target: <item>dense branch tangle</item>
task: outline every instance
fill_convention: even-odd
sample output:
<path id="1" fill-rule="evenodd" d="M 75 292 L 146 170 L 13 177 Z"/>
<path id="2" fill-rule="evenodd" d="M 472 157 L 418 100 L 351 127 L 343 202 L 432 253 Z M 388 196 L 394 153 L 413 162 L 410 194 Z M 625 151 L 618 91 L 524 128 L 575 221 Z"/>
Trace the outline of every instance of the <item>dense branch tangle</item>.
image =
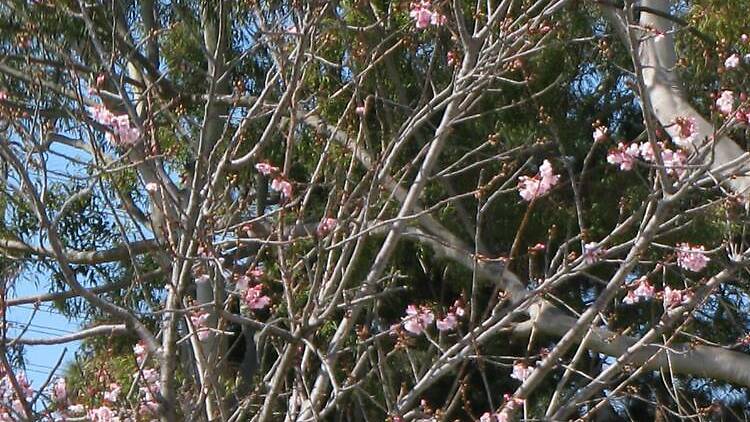
<path id="1" fill-rule="evenodd" d="M 92 411 L 105 407 L 146 419 L 179 420 L 477 419 L 486 411 L 505 418 L 522 403 L 526 417 L 568 418 L 584 403 L 611 412 L 630 397 L 626 387 L 640 376 L 663 376 L 676 413 L 690 413 L 675 384 L 678 375 L 750 387 L 749 357 L 702 337 L 696 321 L 723 288 L 741 284 L 747 260 L 741 220 L 728 230 L 733 245 L 729 260 L 720 242 L 710 254 L 712 265 L 690 273 L 674 263 L 690 224 L 712 212 L 739 213 L 726 189 L 744 196 L 743 151 L 729 138 L 703 143 L 731 128 L 703 120 L 674 86 L 674 47 L 666 1 L 642 5 L 640 26 L 635 24 L 632 3 L 601 6 L 622 38 L 626 62 L 636 72 L 634 96 L 615 86 L 612 95 L 642 99 L 644 127 L 635 106 L 613 115 L 612 129 L 634 138 L 641 129 L 656 158 L 639 160 L 634 178 L 623 183 L 605 163 L 606 147 L 566 119 L 591 122 L 590 109 L 560 110 L 558 98 L 569 104 L 577 68 L 555 56 L 560 47 L 582 52 L 590 37 L 579 37 L 574 19 L 596 11 L 568 11 L 565 0 L 475 2 L 362 2 L 358 6 L 328 2 L 138 2 L 4 2 L 0 76 L 5 219 L 0 244 L 7 273 L 29 271 L 33 262 L 58 283 L 35 295 L 5 299 L 6 306 L 83 298 L 92 321 L 80 332 L 48 339 L 6 336 L 4 344 L 51 344 L 86 339 L 93 359 L 111 351 L 130 358 L 126 366 L 101 368 L 107 380 L 133 383 L 129 396 L 116 403 L 102 393 L 49 401 L 48 412 L 61 412 L 76 399 Z M 659 153 L 677 133 L 676 118 L 700 118 L 688 165 L 676 172 Z M 622 298 L 642 275 L 665 290 L 679 281 L 686 300 L 664 305 L 656 297 L 627 309 Z M 645 27 L 670 34 L 656 45 Z M 528 202 L 518 198 L 528 184 L 538 183 Z M 10 411 L 18 418 L 38 407 Z M 662 10 L 658 19 L 643 10 Z"/>

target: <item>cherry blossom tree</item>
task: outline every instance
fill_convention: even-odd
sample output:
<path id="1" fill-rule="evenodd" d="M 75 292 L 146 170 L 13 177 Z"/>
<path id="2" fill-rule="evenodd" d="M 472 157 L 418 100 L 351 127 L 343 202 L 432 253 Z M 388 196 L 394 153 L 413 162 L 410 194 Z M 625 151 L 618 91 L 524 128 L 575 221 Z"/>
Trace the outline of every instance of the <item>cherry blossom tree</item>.
<path id="1" fill-rule="evenodd" d="M 711 413 L 749 415 L 750 358 L 747 220 L 749 182 L 743 138 L 750 122 L 747 92 L 748 35 L 714 32 L 693 22 L 705 14 L 705 2 L 637 1 L 416 1 L 7 1 L 0 2 L 0 153 L 4 210 L 0 237 L 3 316 L 12 306 L 51 303 L 81 323 L 78 332 L 57 337 L 9 336 L 4 324 L 0 372 L 0 420 L 178 421 L 447 420 L 687 419 Z M 39 386 L 24 374 L 24 347 L 82 341 L 77 360 Z M 44 276 L 36 294 L 20 297 L 13 292 L 33 274 Z M 726 5 L 740 17 L 742 6 Z"/>

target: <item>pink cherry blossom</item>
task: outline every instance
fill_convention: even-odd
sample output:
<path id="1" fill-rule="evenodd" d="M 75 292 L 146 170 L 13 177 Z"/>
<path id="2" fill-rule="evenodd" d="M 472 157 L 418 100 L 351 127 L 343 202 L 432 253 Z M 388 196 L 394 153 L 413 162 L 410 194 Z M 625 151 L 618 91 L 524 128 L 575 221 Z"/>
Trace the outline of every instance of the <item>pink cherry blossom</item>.
<path id="1" fill-rule="evenodd" d="M 99 123 L 105 126 L 110 126 L 115 117 L 113 114 L 102 105 L 97 105 L 90 108 L 88 110 L 94 120 Z"/>
<path id="2" fill-rule="evenodd" d="M 672 137 L 673 142 L 680 147 L 683 148 L 691 146 L 695 139 L 697 134 L 696 119 L 693 117 L 679 117 L 675 119 L 674 124 L 677 129 Z"/>
<path id="3" fill-rule="evenodd" d="M 190 319 L 194 327 L 198 339 L 202 341 L 207 339 L 210 335 L 210 331 L 208 325 L 210 314 L 207 312 L 201 310 L 193 312 L 190 316 Z"/>
<path id="4" fill-rule="evenodd" d="M 114 413 L 109 407 L 105 406 L 100 407 L 92 410 L 88 412 L 88 418 L 93 422 L 113 422 L 117 420 L 117 419 Z"/>
<path id="5" fill-rule="evenodd" d="M 502 411 L 495 413 L 486 412 L 480 417 L 479 422 L 510 422 L 510 414 L 507 409 L 503 409 Z"/>
<path id="6" fill-rule="evenodd" d="M 637 159 L 639 150 L 638 145 L 634 143 L 627 146 L 621 142 L 619 142 L 617 147 L 609 151 L 607 157 L 607 162 L 615 165 L 619 165 L 620 170 L 627 171 L 633 168 Z"/>
<path id="7" fill-rule="evenodd" d="M 521 361 L 514 362 L 511 378 L 524 382 L 530 375 L 533 369 L 525 362 Z"/>
<path id="8" fill-rule="evenodd" d="M 551 164 L 548 160 L 544 160 L 538 175 L 531 177 L 523 176 L 519 177 L 519 182 L 518 187 L 520 196 L 527 201 L 531 201 L 546 194 L 552 187 L 558 183 L 560 175 L 554 174 Z"/>
<path id="9" fill-rule="evenodd" d="M 636 289 L 629 291 L 625 298 L 623 299 L 623 303 L 628 304 L 633 304 L 638 302 L 642 300 L 648 300 L 654 297 L 655 293 L 655 288 L 649 283 L 647 278 L 644 276 L 637 281 L 637 285 Z"/>
<path id="10" fill-rule="evenodd" d="M 268 175 L 272 173 L 278 172 L 279 170 L 278 168 L 264 162 L 256 163 L 255 167 L 258 172 L 264 175 Z"/>
<path id="11" fill-rule="evenodd" d="M 729 115 L 732 111 L 734 107 L 734 92 L 727 90 L 721 92 L 720 97 L 716 101 L 716 105 L 720 113 L 724 115 Z"/>
<path id="12" fill-rule="evenodd" d="M 682 150 L 674 151 L 666 147 L 663 142 L 658 142 L 661 152 L 661 158 L 667 173 L 668 174 L 676 176 L 680 178 L 685 174 L 687 157 L 686 153 Z M 644 142 L 637 148 L 644 161 L 651 162 L 655 162 L 655 154 L 650 142 Z"/>
<path id="13" fill-rule="evenodd" d="M 109 387 L 109 391 L 105 391 L 102 398 L 106 401 L 113 403 L 117 402 L 119 395 L 121 391 L 121 386 L 116 383 L 110 383 Z"/>
<path id="14" fill-rule="evenodd" d="M 8 97 L 7 92 L 0 90 L 0 101 L 6 101 Z"/>
<path id="15" fill-rule="evenodd" d="M 724 64 L 725 68 L 729 69 L 733 69 L 739 66 L 740 62 L 740 58 L 738 54 L 735 53 L 726 58 Z"/>
<path id="16" fill-rule="evenodd" d="M 644 161 L 651 162 L 655 162 L 655 153 L 653 148 L 650 142 L 645 142 L 639 145 L 638 150 L 640 154 Z M 664 148 L 662 143 L 658 143 L 660 148 Z"/>
<path id="17" fill-rule="evenodd" d="M 118 132 L 122 130 L 126 129 L 130 127 L 130 119 L 128 115 L 120 115 L 114 117 L 111 124 L 117 133 Z"/>
<path id="18" fill-rule="evenodd" d="M 365 107 L 363 106 L 357 106 L 355 109 L 355 113 L 360 116 L 364 116 L 365 114 Z"/>
<path id="19" fill-rule="evenodd" d="M 479 422 L 494 422 L 496 419 L 494 415 L 489 412 L 486 412 L 482 414 L 479 420 Z"/>
<path id="20" fill-rule="evenodd" d="M 146 368 L 142 370 L 142 372 L 143 378 L 146 383 L 150 384 L 154 384 L 158 383 L 159 379 L 159 374 L 157 370 L 152 368 Z"/>
<path id="21" fill-rule="evenodd" d="M 431 25 L 440 26 L 445 24 L 446 20 L 445 16 L 432 10 L 432 5 L 430 1 L 422 0 L 422 1 L 411 2 L 410 18 L 411 16 L 415 21 L 416 29 L 424 29 Z"/>
<path id="22" fill-rule="evenodd" d="M 134 353 L 136 357 L 136 361 L 140 367 L 145 360 L 147 354 L 147 350 L 145 346 L 142 342 L 138 342 L 133 348 Z"/>
<path id="23" fill-rule="evenodd" d="M 685 299 L 685 297 L 682 290 L 673 290 L 668 286 L 664 288 L 663 296 L 663 300 L 664 308 L 668 309 L 682 304 Z"/>
<path id="24" fill-rule="evenodd" d="M 594 142 L 601 142 L 605 141 L 608 137 L 608 128 L 605 126 L 597 126 L 594 131 L 593 134 L 593 138 Z"/>
<path id="25" fill-rule="evenodd" d="M 83 405 L 79 404 L 74 404 L 67 407 L 68 412 L 75 414 L 80 414 L 85 412 L 85 408 Z"/>
<path id="26" fill-rule="evenodd" d="M 649 283 L 647 278 L 644 276 L 639 279 L 638 287 L 634 290 L 634 294 L 640 298 L 647 300 L 653 298 L 655 292 L 655 288 Z"/>
<path id="27" fill-rule="evenodd" d="M 415 305 L 408 305 L 406 311 L 407 316 L 403 317 L 402 322 L 403 320 L 404 329 L 409 332 L 416 335 L 420 335 L 428 325 L 432 324 L 435 318 L 432 310 L 425 306 L 416 307 Z"/>
<path id="28" fill-rule="evenodd" d="M 442 319 L 438 319 L 436 322 L 437 329 L 441 331 L 449 331 L 454 330 L 457 325 L 458 321 L 457 315 L 449 311 Z"/>
<path id="29" fill-rule="evenodd" d="M 452 306 L 450 310 L 452 312 L 459 317 L 461 317 L 465 316 L 465 312 L 462 301 L 459 299 L 457 299 Z"/>
<path id="30" fill-rule="evenodd" d="M 259 267 L 260 266 L 256 266 L 245 273 L 254 279 L 259 279 L 265 276 L 265 272 L 264 272 L 263 268 Z"/>
<path id="31" fill-rule="evenodd" d="M 157 401 L 150 399 L 152 400 L 147 400 L 141 403 L 139 409 L 139 414 L 146 416 L 150 416 L 150 417 L 158 415 L 159 405 Z"/>
<path id="32" fill-rule="evenodd" d="M 703 246 L 692 246 L 687 243 L 682 243 L 677 245 L 677 265 L 683 268 L 695 272 L 699 272 L 705 268 L 710 260 L 705 254 L 705 250 Z"/>
<path id="33" fill-rule="evenodd" d="M 674 151 L 668 148 L 665 148 L 661 150 L 662 160 L 667 171 L 667 174 L 674 175 L 680 178 L 685 174 L 686 168 L 687 155 L 682 150 Z"/>
<path id="34" fill-rule="evenodd" d="M 134 127 L 124 128 L 118 131 L 117 133 L 119 137 L 119 145 L 124 146 L 132 146 L 137 144 L 141 136 L 140 130 Z"/>
<path id="35" fill-rule="evenodd" d="M 639 301 L 639 297 L 635 294 L 633 290 L 629 290 L 624 298 L 622 302 L 626 304 L 631 305 L 636 303 Z"/>
<path id="36" fill-rule="evenodd" d="M 319 237 L 323 237 L 335 229 L 337 225 L 337 220 L 333 218 L 325 218 L 320 221 L 317 227 L 316 232 Z"/>
<path id="37" fill-rule="evenodd" d="M 584 249 L 583 256 L 584 263 L 589 264 L 593 264 L 599 261 L 606 252 L 603 248 L 599 247 L 596 242 L 585 243 L 583 249 Z"/>
<path id="38" fill-rule="evenodd" d="M 58 378 L 52 387 L 52 398 L 54 402 L 59 403 L 65 402 L 67 398 L 67 387 L 65 378 Z"/>
<path id="39" fill-rule="evenodd" d="M 269 306 L 272 300 L 269 297 L 262 294 L 263 285 L 259 284 L 252 287 L 248 288 L 243 297 L 244 303 L 251 309 L 256 310 L 260 310 L 265 308 Z"/>
<path id="40" fill-rule="evenodd" d="M 282 196 L 287 199 L 291 198 L 292 194 L 292 185 L 287 181 L 279 177 L 277 177 L 272 181 L 271 186 L 273 190 L 281 192 Z"/>
<path id="41" fill-rule="evenodd" d="M 15 374 L 17 383 L 20 388 L 21 392 L 25 399 L 30 400 L 34 397 L 34 391 L 32 387 L 31 388 L 31 383 L 27 377 L 25 372 L 20 371 Z M 7 375 L 2 380 L 3 384 L 10 384 L 10 380 Z"/>
<path id="42" fill-rule="evenodd" d="M 735 117 L 738 122 L 746 125 L 750 123 L 750 108 L 746 107 L 742 107 L 737 109 L 735 113 Z"/>
<path id="43" fill-rule="evenodd" d="M 104 126 L 107 126 L 112 132 L 107 134 L 107 139 L 116 146 L 131 146 L 136 144 L 141 138 L 141 133 L 139 129 L 130 125 L 130 119 L 128 115 L 122 115 L 116 116 L 108 110 L 102 105 L 97 105 L 88 108 L 89 112 L 94 120 Z"/>

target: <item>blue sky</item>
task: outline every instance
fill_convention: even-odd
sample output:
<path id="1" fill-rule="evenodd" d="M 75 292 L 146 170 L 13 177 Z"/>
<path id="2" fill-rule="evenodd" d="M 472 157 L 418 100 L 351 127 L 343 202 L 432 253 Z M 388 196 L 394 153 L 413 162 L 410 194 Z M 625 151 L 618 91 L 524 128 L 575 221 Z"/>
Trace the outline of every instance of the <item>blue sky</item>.
<path id="1" fill-rule="evenodd" d="M 15 337 L 19 335 L 23 326 L 30 322 L 29 327 L 24 334 L 24 338 L 51 338 L 75 332 L 79 328 L 77 322 L 69 321 L 67 317 L 59 313 L 55 308 L 43 303 L 38 308 L 34 313 L 34 305 L 28 304 L 11 307 L 7 312 L 7 320 L 9 324 L 8 337 Z M 67 347 L 62 365 L 56 370 L 55 375 L 62 375 L 67 364 L 72 361 L 81 342 L 74 342 L 65 344 L 49 346 L 45 345 L 25 346 L 25 359 L 27 376 L 32 380 L 32 385 L 35 390 L 41 387 Z M 17 280 L 15 292 L 8 298 L 39 294 L 46 287 L 44 281 L 40 279 L 38 288 L 29 279 L 22 278 Z M 38 274 L 39 279 L 44 276 L 42 274 Z"/>

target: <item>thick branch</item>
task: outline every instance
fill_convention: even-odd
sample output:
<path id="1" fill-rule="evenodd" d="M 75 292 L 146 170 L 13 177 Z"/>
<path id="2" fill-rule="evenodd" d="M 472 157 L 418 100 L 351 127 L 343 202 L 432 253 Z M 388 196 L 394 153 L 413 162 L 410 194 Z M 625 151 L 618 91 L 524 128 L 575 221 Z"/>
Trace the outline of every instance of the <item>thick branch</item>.
<path id="1" fill-rule="evenodd" d="M 110 249 L 97 251 L 80 251 L 66 250 L 65 255 L 69 263 L 92 265 L 117 261 L 128 259 L 130 252 L 137 255 L 161 249 L 159 244 L 156 240 L 152 240 L 135 241 L 128 245 L 120 244 Z M 0 250 L 12 253 L 23 253 L 45 258 L 55 258 L 55 254 L 52 250 L 42 247 L 29 245 L 21 241 L 8 239 L 0 239 Z"/>
<path id="2" fill-rule="evenodd" d="M 649 362 L 648 368 L 653 370 L 661 368 L 670 369 L 676 373 L 720 380 L 743 386 L 750 387 L 750 356 L 723 348 L 710 346 L 676 345 L 659 354 Z M 514 328 L 514 335 L 528 337 L 533 325 L 540 333 L 551 336 L 562 336 L 569 332 L 576 323 L 576 319 L 564 314 L 560 310 L 546 305 L 535 321 L 527 321 Z M 635 338 L 618 334 L 603 328 L 594 328 L 585 346 L 590 350 L 618 358 L 639 340 Z M 634 353 L 630 361 L 634 365 L 643 364 L 665 347 L 654 345 L 644 347 Z M 576 340 L 581 341 L 586 333 L 581 333 Z"/>
<path id="3" fill-rule="evenodd" d="M 67 343 L 95 336 L 106 335 L 120 335 L 125 334 L 129 331 L 125 324 L 117 324 L 115 325 L 102 325 L 82 330 L 72 334 L 63 336 L 46 338 L 27 339 L 21 338 L 11 339 L 7 339 L 5 343 L 9 343 L 28 345 L 53 345 Z"/>

